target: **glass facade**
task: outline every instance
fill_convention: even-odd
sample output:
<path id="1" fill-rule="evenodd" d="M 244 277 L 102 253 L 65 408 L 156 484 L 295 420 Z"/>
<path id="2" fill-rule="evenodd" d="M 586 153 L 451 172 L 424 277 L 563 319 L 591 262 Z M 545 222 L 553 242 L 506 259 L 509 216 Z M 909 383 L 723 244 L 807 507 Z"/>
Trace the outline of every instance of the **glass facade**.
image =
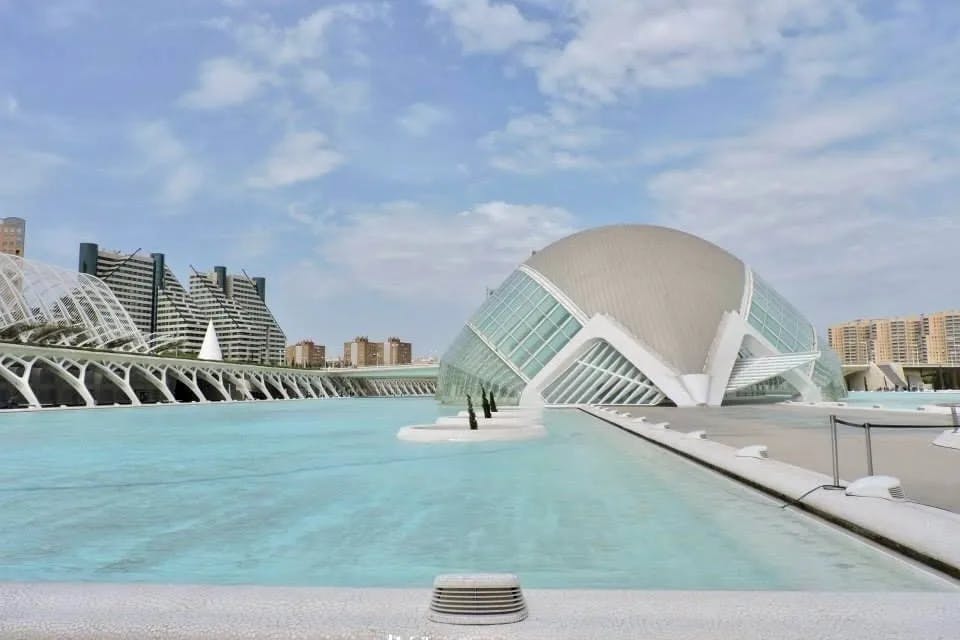
<path id="1" fill-rule="evenodd" d="M 834 350 L 826 347 L 827 343 L 821 336 L 818 343 L 824 346 L 821 357 L 815 363 L 812 378 L 814 382 L 821 390 L 824 400 L 839 400 L 847 396 L 847 391 L 842 372 L 842 365 L 839 357 Z"/>
<path id="2" fill-rule="evenodd" d="M 464 403 L 466 394 L 470 394 L 479 399 L 482 387 L 494 391 L 497 402 L 504 405 L 516 404 L 525 385 L 524 381 L 476 336 L 471 328 L 465 326 L 441 360 L 438 382 L 437 396 L 440 401 L 451 403 Z"/>
<path id="3" fill-rule="evenodd" d="M 754 273 L 753 280 L 753 293 L 749 314 L 749 323 L 756 329 L 781 353 L 791 353 L 816 351 L 816 342 L 814 329 L 801 313 Z"/>
<path id="4" fill-rule="evenodd" d="M 481 384 L 494 389 L 505 404 L 516 403 L 523 388 L 570 340 L 581 328 L 581 324 L 548 292 L 524 272 L 516 270 L 484 302 L 441 360 L 438 397 L 443 401 L 461 401 L 465 393 L 479 393 Z"/>
<path id="5" fill-rule="evenodd" d="M 470 321 L 471 325 L 493 345 L 495 349 L 515 366 L 528 379 L 533 378 L 569 341 L 582 327 L 554 297 L 529 276 L 519 270 L 512 273 L 507 279 L 485 302 Z"/>
<path id="6" fill-rule="evenodd" d="M 822 338 L 818 341 L 813 327 L 797 309 L 787 301 L 759 276 L 753 273 L 753 289 L 748 322 L 781 353 L 793 353 L 818 351 L 818 344 L 822 345 L 820 358 L 814 363 L 812 370 L 812 380 L 820 388 L 825 400 L 836 400 L 846 395 L 846 389 L 839 360 L 832 349 L 826 348 L 827 342 Z"/>

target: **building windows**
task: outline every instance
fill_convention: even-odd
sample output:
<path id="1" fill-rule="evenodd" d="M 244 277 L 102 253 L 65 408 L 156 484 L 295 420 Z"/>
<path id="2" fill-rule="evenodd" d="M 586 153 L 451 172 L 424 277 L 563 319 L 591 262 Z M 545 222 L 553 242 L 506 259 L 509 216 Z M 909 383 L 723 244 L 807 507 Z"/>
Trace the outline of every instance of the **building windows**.
<path id="1" fill-rule="evenodd" d="M 753 293 L 749 314 L 749 323 L 779 351 L 792 353 L 816 351 L 816 340 L 813 328 L 804 318 L 801 313 L 754 273 L 753 280 Z"/>
<path id="2" fill-rule="evenodd" d="M 486 338 L 500 354 L 519 370 L 528 379 L 534 377 L 581 328 L 580 323 L 549 293 L 527 274 L 517 270 L 487 299 L 468 324 Z"/>

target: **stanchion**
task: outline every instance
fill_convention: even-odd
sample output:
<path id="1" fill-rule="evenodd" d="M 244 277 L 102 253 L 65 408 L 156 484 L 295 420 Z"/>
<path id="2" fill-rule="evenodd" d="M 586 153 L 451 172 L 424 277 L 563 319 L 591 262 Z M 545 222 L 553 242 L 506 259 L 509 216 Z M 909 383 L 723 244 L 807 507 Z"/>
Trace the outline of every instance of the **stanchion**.
<path id="1" fill-rule="evenodd" d="M 839 472 L 838 449 L 838 440 L 836 415 L 830 415 L 829 420 L 831 435 L 832 459 L 833 483 L 835 487 L 839 487 Z"/>

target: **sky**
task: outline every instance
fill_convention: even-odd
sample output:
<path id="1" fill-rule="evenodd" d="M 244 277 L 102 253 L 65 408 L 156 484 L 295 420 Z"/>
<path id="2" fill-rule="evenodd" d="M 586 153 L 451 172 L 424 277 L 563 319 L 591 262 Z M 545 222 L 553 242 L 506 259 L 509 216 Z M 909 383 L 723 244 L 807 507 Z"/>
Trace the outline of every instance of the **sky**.
<path id="1" fill-rule="evenodd" d="M 180 279 L 219 265 L 267 278 L 267 301 L 291 342 L 310 337 L 336 353 L 353 335 L 410 339 L 416 355 L 440 355 L 472 311 L 529 253 L 579 229 L 614 223 L 660 224 L 692 232 L 738 255 L 825 330 L 826 324 L 856 318 L 960 308 L 960 3 L 936 0 L 414 0 L 329 2 L 288 0 L 0 0 L 0 215 L 27 218 L 27 256 L 75 270 L 80 241 L 124 251 L 163 252 Z"/>

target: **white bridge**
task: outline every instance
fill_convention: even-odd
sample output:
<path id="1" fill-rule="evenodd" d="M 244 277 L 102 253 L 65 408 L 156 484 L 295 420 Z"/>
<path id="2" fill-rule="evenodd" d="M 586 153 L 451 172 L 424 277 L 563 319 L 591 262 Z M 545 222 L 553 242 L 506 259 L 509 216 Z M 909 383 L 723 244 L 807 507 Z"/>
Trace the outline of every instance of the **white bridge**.
<path id="1" fill-rule="evenodd" d="M 66 406 L 138 405 L 142 404 L 349 397 L 431 396 L 436 393 L 437 364 L 350 368 L 303 369 L 153 356 L 133 353 L 98 351 L 60 347 L 2 343 L 0 347 L 0 409 Z"/>

